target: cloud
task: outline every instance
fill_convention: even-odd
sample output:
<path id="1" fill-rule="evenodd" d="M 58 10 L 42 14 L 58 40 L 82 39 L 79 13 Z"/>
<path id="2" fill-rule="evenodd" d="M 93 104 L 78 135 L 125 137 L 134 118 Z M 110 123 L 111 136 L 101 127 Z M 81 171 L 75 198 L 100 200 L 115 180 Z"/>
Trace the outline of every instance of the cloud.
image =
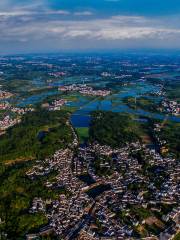
<path id="1" fill-rule="evenodd" d="M 35 12 L 17 11 L 10 13 L 8 12 L 0 13 L 1 17 L 2 16 L 10 17 L 1 21 L 0 28 L 2 33 L 0 37 L 1 39 L 5 36 L 13 34 L 18 38 L 19 35 L 28 35 L 32 37 L 32 38 L 38 35 L 44 35 L 53 33 L 59 34 L 59 29 L 61 34 L 59 37 L 70 37 L 74 38 L 79 35 L 84 36 L 88 38 L 112 40 L 115 39 L 134 39 L 147 37 L 154 38 L 152 37 L 162 38 L 169 37 L 169 34 L 180 34 L 180 28 L 170 28 L 161 24 L 157 20 L 152 20 L 137 16 L 134 17 L 130 16 L 114 16 L 110 18 L 106 19 L 96 19 L 88 20 L 84 19 L 80 21 L 73 20 L 69 19 L 65 20 L 60 20 L 58 17 L 52 20 L 48 14 L 54 14 L 67 15 L 71 14 L 67 11 L 60 10 L 58 11 L 45 11 L 38 14 Z M 31 20 L 26 22 L 25 25 L 22 20 L 22 16 L 27 16 L 31 16 Z M 42 14 L 44 16 L 40 19 L 36 19 Z M 64 29 L 64 32 L 61 31 Z M 2 28 L 6 28 L 6 30 Z"/>
<path id="2" fill-rule="evenodd" d="M 54 10 L 51 10 L 43 12 L 46 14 L 57 14 L 64 15 L 68 15 L 71 13 L 69 11 L 65 10 L 58 10 L 52 11 Z"/>
<path id="3" fill-rule="evenodd" d="M 158 29 L 147 27 L 123 27 L 119 29 L 115 28 L 110 29 L 104 29 L 97 33 L 96 36 L 98 40 L 116 40 L 143 39 L 165 39 L 171 37 L 173 34 L 178 35 L 180 36 L 180 30 L 170 29 L 156 28 Z"/>
<path id="4" fill-rule="evenodd" d="M 49 15 L 47 14 L 52 15 L 69 15 L 70 13 L 69 11 L 63 10 L 46 10 L 40 11 L 34 10 L 16 9 L 12 11 L 8 11 L 0 12 L 0 17 L 16 17 L 36 15 Z"/>
<path id="5" fill-rule="evenodd" d="M 14 11 L 11 11 L 7 12 L 3 11 L 5 12 L 0 12 L 0 17 L 12 17 L 19 16 L 28 15 L 32 15 L 33 13 L 33 12 L 22 10 L 18 10 Z"/>
<path id="6" fill-rule="evenodd" d="M 65 10 L 56 10 L 45 7 L 39 10 L 40 2 L 37 3 L 37 4 L 15 7 L 10 11 L 0 11 L 0 50 L 4 43 L 13 43 L 14 46 L 19 43 L 28 43 L 30 47 L 35 44 L 41 48 L 41 45 L 51 47 L 61 42 L 61 47 L 71 48 L 71 46 L 78 46 L 80 42 L 85 47 L 90 45 L 93 46 L 111 46 L 114 44 L 119 47 L 126 45 L 126 41 L 131 42 L 133 47 L 134 42 L 145 43 L 149 44 L 149 47 L 157 42 L 161 42 L 168 47 L 170 43 L 175 42 L 180 47 L 179 39 L 180 35 L 180 26 L 175 27 L 174 23 L 177 22 L 178 16 L 172 19 L 160 18 L 151 18 L 140 16 L 130 16 L 118 15 L 100 18 L 91 11 L 72 12 Z M 89 20 L 88 16 L 92 16 Z"/>
<path id="7" fill-rule="evenodd" d="M 74 15 L 77 16 L 89 16 L 93 15 L 93 13 L 89 11 L 84 11 L 80 12 L 74 12 Z"/>

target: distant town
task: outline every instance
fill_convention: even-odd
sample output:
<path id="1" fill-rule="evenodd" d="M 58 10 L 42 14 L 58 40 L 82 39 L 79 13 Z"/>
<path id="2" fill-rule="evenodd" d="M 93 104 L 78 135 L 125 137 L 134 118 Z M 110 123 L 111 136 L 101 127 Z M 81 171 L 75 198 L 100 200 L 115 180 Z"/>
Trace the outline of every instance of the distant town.
<path id="1" fill-rule="evenodd" d="M 82 85 L 71 84 L 73 85 L 71 85 L 59 87 L 59 90 L 62 91 L 76 91 L 84 95 L 96 96 L 100 96 L 104 97 L 109 95 L 111 92 L 108 90 L 95 90 L 91 87 L 84 84 Z"/>

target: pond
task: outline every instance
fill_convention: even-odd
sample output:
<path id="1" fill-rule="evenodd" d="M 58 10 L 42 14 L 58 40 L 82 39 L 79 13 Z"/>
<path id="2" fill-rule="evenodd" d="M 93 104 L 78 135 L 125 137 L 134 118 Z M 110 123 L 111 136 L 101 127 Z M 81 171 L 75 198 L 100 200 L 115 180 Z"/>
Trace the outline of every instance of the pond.
<path id="1" fill-rule="evenodd" d="M 46 135 L 47 135 L 48 131 L 40 131 L 37 136 L 38 140 L 41 141 L 43 140 Z"/>
<path id="2" fill-rule="evenodd" d="M 53 90 L 51 91 L 50 89 L 49 91 L 42 93 L 34 95 L 31 96 L 21 100 L 19 104 L 17 105 L 20 107 L 27 107 L 25 106 L 36 104 L 41 102 L 49 96 L 52 96 L 57 94 L 60 92 Z"/>
<path id="3" fill-rule="evenodd" d="M 139 109 L 133 109 L 129 107 L 123 102 L 123 98 L 128 97 L 139 97 L 144 96 L 148 97 L 157 102 L 162 100 L 162 96 L 151 96 L 160 90 L 161 86 L 157 84 L 152 84 L 148 81 L 144 81 L 136 80 L 137 81 L 128 85 L 121 86 L 116 89 L 116 92 L 111 95 L 106 97 L 103 99 L 98 97 L 94 99 L 90 98 L 86 96 L 78 95 L 77 100 L 75 101 L 70 101 L 67 103 L 67 107 L 76 107 L 77 111 L 74 112 L 71 117 L 71 122 L 74 127 L 88 127 L 90 123 L 91 119 L 91 112 L 97 110 L 110 111 L 122 113 L 127 113 L 134 114 L 138 116 L 148 117 L 161 120 L 165 119 L 167 114 L 150 112 L 145 110 Z M 50 83 L 54 86 L 56 85 L 58 86 L 64 84 L 79 83 L 83 83 L 81 81 L 90 82 L 92 86 L 98 86 L 102 88 L 104 87 L 107 80 L 97 79 L 97 77 L 90 76 L 88 79 L 84 76 L 79 77 L 69 77 L 62 79 L 55 81 L 57 82 Z M 49 90 L 49 91 L 28 97 L 20 102 L 18 106 L 25 107 L 32 104 L 36 104 L 42 101 L 49 96 L 52 96 L 61 93 L 57 90 Z M 180 118 L 172 115 L 167 118 L 172 121 L 180 122 Z M 109 80 L 109 84 L 113 84 L 113 80 Z"/>
<path id="4" fill-rule="evenodd" d="M 110 190 L 111 188 L 112 187 L 108 184 L 106 185 L 102 184 L 100 185 L 95 187 L 91 189 L 86 192 L 89 196 L 89 197 L 94 198 L 95 198 L 104 192 Z"/>
<path id="5" fill-rule="evenodd" d="M 98 110 L 109 111 L 117 112 L 122 113 L 128 113 L 138 115 L 136 116 L 148 117 L 156 119 L 162 120 L 168 116 L 165 115 L 167 114 L 150 112 L 145 110 L 139 109 L 132 109 L 122 102 L 124 97 L 139 97 L 143 95 L 144 94 L 148 94 L 146 95 L 159 91 L 160 87 L 159 85 L 153 85 L 149 83 L 145 82 L 137 82 L 137 83 L 129 86 L 125 86 L 120 89 L 118 93 L 112 94 L 111 96 L 107 96 L 104 100 L 98 98 L 90 102 L 85 104 L 83 108 L 82 103 L 83 102 L 76 102 L 76 106 L 79 107 L 77 111 L 72 114 L 71 121 L 74 127 L 88 127 L 90 123 L 91 119 L 90 115 L 92 111 Z M 167 117 L 170 121 L 180 122 L 180 118 L 176 116 L 171 115 Z M 158 101 L 162 100 L 162 96 L 156 96 L 156 101 Z"/>
<path id="6" fill-rule="evenodd" d="M 90 185 L 94 183 L 95 183 L 95 181 L 91 176 L 91 174 L 90 176 L 87 172 L 87 174 L 81 175 L 80 174 L 79 179 L 88 185 Z"/>

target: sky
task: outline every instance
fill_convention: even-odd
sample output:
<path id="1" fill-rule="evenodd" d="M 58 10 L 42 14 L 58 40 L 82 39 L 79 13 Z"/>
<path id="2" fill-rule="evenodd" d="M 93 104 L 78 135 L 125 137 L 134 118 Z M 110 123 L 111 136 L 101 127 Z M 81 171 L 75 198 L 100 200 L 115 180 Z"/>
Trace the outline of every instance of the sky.
<path id="1" fill-rule="evenodd" d="M 118 50 L 131 49 L 180 49 L 180 0 L 0 0 L 0 54 L 23 53 L 74 51 Z"/>

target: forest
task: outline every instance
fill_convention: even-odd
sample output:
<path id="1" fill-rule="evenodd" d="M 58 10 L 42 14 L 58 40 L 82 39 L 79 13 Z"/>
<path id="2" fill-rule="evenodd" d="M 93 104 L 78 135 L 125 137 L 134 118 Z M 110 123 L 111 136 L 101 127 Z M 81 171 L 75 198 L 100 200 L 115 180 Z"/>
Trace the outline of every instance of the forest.
<path id="1" fill-rule="evenodd" d="M 97 141 L 98 142 L 102 144 L 109 145 L 113 147 L 119 147 L 123 146 L 127 143 L 129 143 L 137 140 L 141 138 L 140 137 L 138 133 L 138 129 L 135 127 L 136 123 L 130 115 L 110 112 L 96 111 L 92 113 L 92 118 L 91 125 L 89 131 L 89 137 L 91 142 Z"/>
<path id="2" fill-rule="evenodd" d="M 55 177 L 57 173 L 53 172 L 46 176 L 40 177 L 33 181 L 26 176 L 26 172 L 31 169 L 36 159 L 42 160 L 46 157 L 53 154 L 58 149 L 67 147 L 68 144 L 72 142 L 72 135 L 70 127 L 67 123 L 69 117 L 68 113 L 63 111 L 51 112 L 37 108 L 36 111 L 31 113 L 27 113 L 22 119 L 21 123 L 9 129 L 5 135 L 1 136 L 0 147 L 0 179 L 1 183 L 0 188 L 0 225 L 1 239 L 7 239 L 3 233 L 8 233 L 8 238 L 13 240 L 15 235 L 17 240 L 24 239 L 26 233 L 36 232 L 37 229 L 47 224 L 48 221 L 43 213 L 30 214 L 28 210 L 31 206 L 32 199 L 37 196 L 43 199 L 57 199 L 60 193 L 64 193 L 66 191 L 62 188 L 56 189 L 48 189 L 44 184 L 45 181 Z"/>
<path id="3" fill-rule="evenodd" d="M 29 160 L 36 159 L 42 159 L 54 153 L 57 149 L 66 147 L 72 140 L 72 136 L 70 127 L 66 123 L 69 116 L 67 112 L 59 111 L 50 112 L 46 110 L 42 109 L 37 109 L 35 112 L 29 113 L 23 116 L 21 123 L 9 129 L 5 135 L 1 137 L 0 146 L 0 161 L 4 161 L 8 162 Z"/>

